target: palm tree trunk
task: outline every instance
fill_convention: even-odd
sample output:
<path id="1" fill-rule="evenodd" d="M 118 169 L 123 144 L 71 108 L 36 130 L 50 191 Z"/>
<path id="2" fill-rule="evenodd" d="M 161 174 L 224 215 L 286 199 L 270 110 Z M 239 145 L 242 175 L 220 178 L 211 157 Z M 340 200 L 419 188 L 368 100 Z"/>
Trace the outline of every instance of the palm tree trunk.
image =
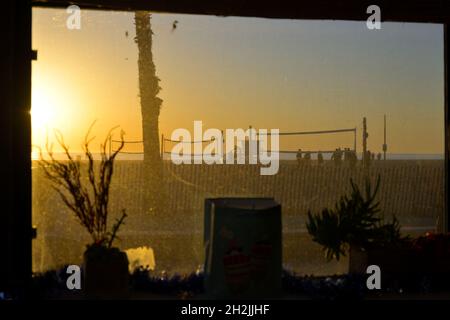
<path id="1" fill-rule="evenodd" d="M 142 121 L 144 153 L 144 180 L 143 184 L 144 204 L 146 213 L 159 213 L 164 207 L 162 203 L 163 186 L 162 160 L 160 155 L 159 132 L 159 117 L 162 100 L 157 96 L 160 90 L 159 83 L 160 79 L 156 75 L 155 66 L 153 62 L 152 47 L 152 32 L 150 22 L 151 16 L 149 12 L 143 11 L 136 11 L 135 16 L 136 37 L 135 41 L 138 47 L 139 90 L 140 94 Z"/>

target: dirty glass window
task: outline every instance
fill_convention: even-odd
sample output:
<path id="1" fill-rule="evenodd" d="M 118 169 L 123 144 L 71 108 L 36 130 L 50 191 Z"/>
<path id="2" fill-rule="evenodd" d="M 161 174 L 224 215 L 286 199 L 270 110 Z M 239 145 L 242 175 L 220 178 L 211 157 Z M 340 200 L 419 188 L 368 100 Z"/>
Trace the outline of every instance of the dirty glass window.
<path id="1" fill-rule="evenodd" d="M 327 207 L 333 207 L 339 198 L 350 191 L 350 178 L 360 184 L 367 173 L 373 181 L 379 175 L 381 179 L 379 198 L 382 211 L 386 219 L 394 215 L 400 220 L 403 233 L 413 235 L 440 229 L 444 210 L 444 143 L 443 58 L 442 27 L 437 25 L 384 23 L 382 30 L 368 30 L 364 22 L 304 21 L 123 12 L 81 10 L 80 26 L 69 24 L 66 10 L 33 9 L 33 48 L 38 51 L 38 60 L 33 62 L 32 95 L 33 157 L 33 223 L 38 227 L 38 236 L 33 243 L 33 270 L 42 271 L 73 263 L 80 263 L 89 236 L 47 181 L 37 165 L 40 150 L 53 143 L 55 155 L 64 159 L 55 141 L 54 130 L 59 132 L 75 157 L 85 163 L 82 147 L 87 131 L 93 122 L 91 147 L 94 153 L 100 152 L 99 146 L 110 129 L 120 125 L 108 142 L 108 151 L 112 152 L 119 146 L 120 130 L 124 131 L 125 145 L 116 161 L 109 204 L 110 223 L 126 208 L 128 216 L 116 244 L 124 250 L 142 247 L 151 248 L 153 252 L 136 250 L 136 257 L 157 270 L 173 272 L 190 272 L 200 268 L 204 261 L 203 238 L 203 214 L 205 198 L 232 196 L 273 197 L 282 207 L 284 267 L 302 274 L 332 274 L 346 272 L 346 260 L 327 262 L 320 246 L 313 242 L 305 227 L 308 209 L 316 213 Z M 192 134 L 192 140 L 205 140 L 194 132 L 194 121 L 202 121 L 202 131 L 209 129 L 278 129 L 280 157 L 277 173 L 261 176 L 260 164 L 174 164 L 170 156 L 178 143 L 172 134 L 178 129 L 185 129 Z M 202 150 L 208 142 L 199 142 L 199 149 L 189 146 L 188 156 Z M 362 163 L 364 144 L 370 164 L 367 172 Z M 302 160 L 298 161 L 299 148 Z"/>

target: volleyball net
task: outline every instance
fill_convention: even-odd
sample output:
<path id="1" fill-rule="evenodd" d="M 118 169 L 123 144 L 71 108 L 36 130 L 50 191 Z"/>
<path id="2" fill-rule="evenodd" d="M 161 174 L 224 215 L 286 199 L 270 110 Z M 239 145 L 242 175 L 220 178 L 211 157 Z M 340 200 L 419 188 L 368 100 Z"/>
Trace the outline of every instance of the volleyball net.
<path id="1" fill-rule="evenodd" d="M 202 150 L 208 145 L 215 141 L 213 138 L 208 140 L 195 140 L 191 141 L 175 140 L 166 137 L 162 133 L 160 148 L 161 156 L 163 159 L 172 155 L 180 155 L 177 153 L 173 153 L 172 150 L 175 145 L 182 144 L 191 144 L 189 155 L 193 157 L 200 157 L 203 155 L 192 151 L 197 149 Z M 303 136 L 307 135 L 311 136 L 316 135 L 332 135 L 346 133 L 352 133 L 353 143 L 353 147 L 348 149 L 356 152 L 356 147 L 357 127 L 352 128 L 314 131 L 300 131 L 280 132 L 276 133 L 268 132 L 264 135 L 279 135 L 280 140 L 284 137 Z M 281 149 L 283 150 L 273 151 L 282 154 L 297 154 L 299 149 L 301 149 L 303 153 L 318 154 L 316 153 L 331 154 L 338 148 L 344 149 L 342 145 L 338 145 L 333 149 L 326 150 L 316 149 L 305 149 L 301 147 L 301 142 L 291 142 L 291 145 L 296 145 L 295 150 Z M 129 151 L 131 145 L 142 145 L 139 149 L 143 149 L 143 141 L 141 140 L 131 140 L 129 141 L 124 141 L 125 148 L 119 153 L 135 155 L 144 154 L 144 151 Z M 110 140 L 110 153 L 115 150 L 114 146 L 122 142 L 119 140 Z M 259 138 L 262 134 L 256 131 L 256 140 L 259 140 Z M 225 137 L 222 133 L 223 145 L 225 145 Z M 200 143 L 202 147 L 194 147 Z M 266 152 L 272 152 L 272 150 L 268 150 Z"/>
<path id="2" fill-rule="evenodd" d="M 172 151 L 175 145 L 184 144 L 190 145 L 190 147 L 184 148 L 192 151 L 186 154 L 188 154 L 193 157 L 201 157 L 202 153 L 195 153 L 194 150 L 204 150 L 204 147 L 216 141 L 214 139 L 206 140 L 195 140 L 191 141 L 175 140 L 167 138 L 163 135 L 161 135 L 161 157 L 165 158 L 172 155 L 178 155 L 180 154 Z M 278 135 L 281 141 L 285 137 L 303 136 L 307 135 L 311 136 L 316 135 L 331 135 L 347 133 L 352 133 L 352 141 L 345 145 L 352 145 L 352 148 L 347 148 L 356 153 L 356 145 L 357 127 L 353 128 L 314 131 L 302 131 L 280 132 L 276 133 L 268 132 L 264 135 Z M 281 154 L 297 154 L 299 149 L 301 149 L 303 153 L 307 152 L 311 154 L 316 154 L 320 153 L 325 154 L 331 154 L 339 148 L 344 149 L 343 145 L 336 145 L 334 149 L 333 148 L 322 150 L 318 148 L 314 149 L 309 149 L 302 148 L 302 142 L 291 142 L 290 145 L 296 146 L 295 150 L 283 149 L 274 152 Z M 262 134 L 255 129 L 257 142 Z M 224 135 L 222 130 L 222 141 L 224 147 L 226 135 Z M 248 152 L 248 143 L 245 148 L 246 148 L 245 152 Z M 271 153 L 272 149 L 265 152 Z"/>

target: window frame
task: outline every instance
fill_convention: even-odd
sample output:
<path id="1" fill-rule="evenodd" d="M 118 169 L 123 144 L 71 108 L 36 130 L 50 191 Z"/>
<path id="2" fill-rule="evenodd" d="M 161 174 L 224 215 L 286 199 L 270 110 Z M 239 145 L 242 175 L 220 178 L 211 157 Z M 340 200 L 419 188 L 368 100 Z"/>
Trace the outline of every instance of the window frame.
<path id="1" fill-rule="evenodd" d="M 284 19 L 355 20 L 363 21 L 367 19 L 366 9 L 372 2 L 367 0 L 330 1 L 295 1 L 283 0 L 267 3 L 263 1 L 251 0 L 244 1 L 236 0 L 199 0 L 188 2 L 181 0 L 53 0 L 30 0 L 20 1 L 10 0 L 4 2 L 0 15 L 0 33 L 6 44 L 6 49 L 0 50 L 0 63 L 2 71 L 0 78 L 0 142 L 4 153 L 0 159 L 0 170 L 4 185 L 8 186 L 0 195 L 0 201 L 4 205 L 0 213 L 0 251 L 6 263 L 0 264 L 0 291 L 11 289 L 21 296 L 26 298 L 31 278 L 31 250 L 32 232 L 31 209 L 31 118 L 29 113 L 31 106 L 31 62 L 33 58 L 31 26 L 31 11 L 33 7 L 46 7 L 63 8 L 75 4 L 87 9 L 117 10 L 124 11 L 146 10 L 156 12 L 272 18 Z M 442 24 L 444 29 L 444 97 L 445 163 L 444 232 L 450 231 L 450 222 L 448 208 L 448 164 L 450 147 L 448 103 L 450 98 L 448 93 L 450 57 L 449 43 L 450 31 L 450 3 L 438 0 L 401 0 L 397 1 L 379 0 L 377 4 L 382 8 L 382 21 L 433 23 Z"/>

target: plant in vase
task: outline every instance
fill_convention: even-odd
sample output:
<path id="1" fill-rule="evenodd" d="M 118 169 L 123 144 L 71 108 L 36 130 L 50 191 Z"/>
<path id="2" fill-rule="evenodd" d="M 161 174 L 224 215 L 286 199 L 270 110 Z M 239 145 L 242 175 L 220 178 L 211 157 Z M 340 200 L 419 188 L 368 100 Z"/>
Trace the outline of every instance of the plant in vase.
<path id="1" fill-rule="evenodd" d="M 417 258 L 417 263 L 420 267 L 422 275 L 429 281 L 429 285 L 434 289 L 439 290 L 448 290 L 450 287 L 450 233 L 433 233 L 429 232 L 424 235 L 417 238 L 412 241 L 412 250 Z"/>
<path id="2" fill-rule="evenodd" d="M 73 212 L 80 223 L 88 232 L 92 239 L 92 243 L 88 244 L 84 256 L 84 269 L 85 275 L 84 288 L 86 293 L 92 297 L 107 297 L 122 296 L 126 294 L 128 287 L 128 260 L 126 254 L 113 246 L 113 242 L 117 238 L 117 234 L 127 215 L 123 209 L 119 219 L 108 230 L 108 218 L 109 214 L 108 207 L 111 182 L 114 170 L 114 162 L 118 154 L 124 146 L 123 131 L 121 133 L 121 142 L 115 151 L 111 153 L 107 153 L 107 146 L 110 142 L 114 128 L 110 130 L 104 142 L 100 147 L 100 160 L 96 161 L 89 147 L 94 138 L 90 138 L 91 126 L 86 136 L 83 146 L 83 151 L 87 160 L 82 162 L 71 155 L 61 133 L 55 132 L 56 141 L 63 151 L 67 160 L 56 160 L 53 150 L 53 145 L 46 145 L 47 157 L 44 157 L 41 150 L 39 166 L 51 183 L 52 187 L 60 196 L 65 205 Z"/>
<path id="3" fill-rule="evenodd" d="M 313 214 L 309 211 L 306 226 L 309 233 L 312 237 L 314 241 L 322 245 L 327 259 L 330 260 L 334 259 L 339 260 L 341 256 L 345 256 L 350 251 L 349 272 L 354 273 L 365 273 L 365 269 L 370 259 L 368 252 L 375 252 L 382 249 L 386 254 L 391 248 L 401 247 L 406 243 L 407 238 L 401 236 L 399 223 L 394 215 L 392 222 L 386 223 L 380 213 L 379 203 L 376 199 L 380 184 L 380 177 L 378 177 L 375 188 L 372 187 L 369 179 L 366 179 L 364 192 L 350 179 L 351 191 L 350 195 L 341 196 L 334 208 L 324 208 L 320 214 Z"/>

